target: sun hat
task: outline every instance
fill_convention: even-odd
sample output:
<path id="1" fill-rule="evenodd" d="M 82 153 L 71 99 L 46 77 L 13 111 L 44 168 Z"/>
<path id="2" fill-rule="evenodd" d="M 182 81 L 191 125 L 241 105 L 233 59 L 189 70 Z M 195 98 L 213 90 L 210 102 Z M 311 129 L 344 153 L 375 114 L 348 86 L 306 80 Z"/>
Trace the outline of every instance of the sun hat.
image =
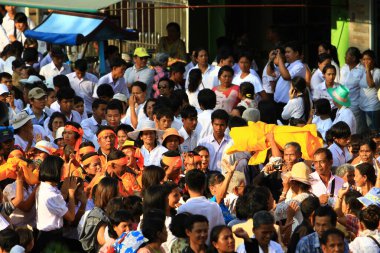
<path id="1" fill-rule="evenodd" d="M 10 122 L 14 129 L 15 130 L 20 128 L 25 125 L 28 121 L 36 117 L 33 115 L 29 115 L 26 111 L 22 111 L 16 115 L 11 122 Z"/>
<path id="2" fill-rule="evenodd" d="M 150 57 L 150 56 L 147 52 L 145 48 L 141 47 L 137 47 L 139 48 L 136 48 L 134 52 L 134 56 L 143 57 Z"/>
<path id="3" fill-rule="evenodd" d="M 56 132 L 56 136 L 54 140 L 54 143 L 58 142 L 56 141 L 63 138 L 64 127 L 59 127 Z"/>
<path id="4" fill-rule="evenodd" d="M 178 132 L 175 128 L 169 128 L 165 130 L 163 136 L 163 141 L 162 143 L 164 144 L 167 137 L 175 135 L 174 136 L 180 137 L 179 138 L 179 142 L 181 145 L 184 141 L 184 139 Z"/>
<path id="5" fill-rule="evenodd" d="M 375 205 L 379 207 L 380 207 L 380 188 L 376 187 L 373 187 L 366 195 L 358 198 L 358 199 L 361 203 L 367 207 L 370 205 Z"/>
<path id="6" fill-rule="evenodd" d="M 256 122 L 260 120 L 260 111 L 254 108 L 248 108 L 245 110 L 244 111 L 241 117 L 247 121 L 249 121 Z"/>
<path id="7" fill-rule="evenodd" d="M 2 95 L 6 93 L 9 93 L 9 90 L 5 84 L 0 83 L 0 95 Z"/>
<path id="8" fill-rule="evenodd" d="M 127 103 L 128 101 L 128 97 L 125 95 L 121 93 L 117 93 L 113 96 L 113 100 L 114 99 Z"/>
<path id="9" fill-rule="evenodd" d="M 27 78 L 29 79 L 23 79 L 19 80 L 20 83 L 33 84 L 36 82 L 42 82 L 42 81 L 39 77 L 34 75 L 31 75 Z"/>
<path id="10" fill-rule="evenodd" d="M 295 164 L 294 164 L 289 174 L 290 181 L 296 181 L 309 185 L 311 185 L 310 179 L 310 175 L 311 171 L 310 167 L 308 166 L 303 162 L 299 162 Z"/>
<path id="11" fill-rule="evenodd" d="M 40 140 L 42 141 L 37 142 L 34 148 L 46 153 L 50 155 L 51 155 L 57 150 L 53 147 L 52 143 L 49 142 L 45 140 Z"/>
<path id="12" fill-rule="evenodd" d="M 5 142 L 14 138 L 14 132 L 13 134 L 14 130 L 13 127 L 9 126 L 0 126 L 0 142 Z"/>
<path id="13" fill-rule="evenodd" d="M 158 138 L 159 138 L 163 135 L 164 131 L 156 129 L 155 127 L 155 123 L 153 121 L 149 120 L 145 120 L 141 125 L 142 126 L 138 129 L 132 132 L 130 132 L 127 134 L 129 138 L 133 139 L 131 140 L 136 140 L 139 136 L 140 132 L 147 131 L 155 131 Z"/>
<path id="14" fill-rule="evenodd" d="M 343 106 L 349 107 L 351 104 L 351 102 L 349 96 L 349 90 L 346 86 L 342 85 L 337 86 L 339 87 L 333 88 L 328 88 L 327 91 L 334 101 L 339 104 Z"/>
<path id="15" fill-rule="evenodd" d="M 39 99 L 45 96 L 47 96 L 46 92 L 41 88 L 37 87 L 32 89 L 31 89 L 28 94 L 28 98 L 31 99 Z"/>

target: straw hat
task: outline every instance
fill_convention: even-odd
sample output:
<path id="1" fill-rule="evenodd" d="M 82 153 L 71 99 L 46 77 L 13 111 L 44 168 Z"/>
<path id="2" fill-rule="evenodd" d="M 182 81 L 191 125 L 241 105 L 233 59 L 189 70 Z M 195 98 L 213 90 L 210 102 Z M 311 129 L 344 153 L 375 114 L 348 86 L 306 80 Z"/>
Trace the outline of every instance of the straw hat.
<path id="1" fill-rule="evenodd" d="M 141 125 L 140 129 L 134 131 L 127 134 L 130 139 L 136 140 L 139 136 L 140 132 L 147 131 L 155 131 L 158 138 L 160 138 L 162 135 L 164 131 L 160 130 L 158 130 L 155 128 L 155 124 L 153 121 L 149 120 L 145 120 Z"/>
<path id="2" fill-rule="evenodd" d="M 331 97 L 332 97 L 335 102 L 343 106 L 349 107 L 351 104 L 351 102 L 349 96 L 349 90 L 346 86 L 342 85 L 337 86 L 339 87 L 333 88 L 328 88 L 327 91 Z"/>
<path id="3" fill-rule="evenodd" d="M 34 115 L 30 115 L 25 111 L 21 111 L 21 112 L 17 114 L 11 122 L 10 122 L 14 129 L 15 130 L 20 128 L 25 125 L 28 121 L 36 117 Z"/>
<path id="4" fill-rule="evenodd" d="M 179 144 L 182 144 L 184 141 L 184 139 L 178 132 L 175 128 L 170 128 L 166 129 L 163 135 L 163 141 L 162 143 L 164 144 L 167 137 L 172 136 L 173 136 L 173 135 L 178 137 L 179 139 Z"/>
<path id="5" fill-rule="evenodd" d="M 294 164 L 291 171 L 290 172 L 290 181 L 296 181 L 309 185 L 311 185 L 310 181 L 310 177 L 311 169 L 303 162 L 299 162 L 295 164 Z"/>

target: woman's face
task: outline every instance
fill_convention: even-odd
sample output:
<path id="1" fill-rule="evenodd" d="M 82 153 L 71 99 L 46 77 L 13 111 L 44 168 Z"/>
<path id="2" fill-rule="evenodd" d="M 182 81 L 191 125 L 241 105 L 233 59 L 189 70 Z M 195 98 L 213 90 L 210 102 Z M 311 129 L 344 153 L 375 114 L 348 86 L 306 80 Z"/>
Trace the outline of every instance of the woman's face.
<path id="1" fill-rule="evenodd" d="M 373 153 L 369 146 L 366 144 L 361 146 L 360 147 L 359 152 L 359 156 L 362 162 L 371 163 L 373 162 Z"/>
<path id="2" fill-rule="evenodd" d="M 241 57 L 239 60 L 239 66 L 242 72 L 245 73 L 249 73 L 250 71 L 250 69 L 251 63 L 247 57 Z"/>
<path id="3" fill-rule="evenodd" d="M 143 140 L 144 145 L 154 145 L 156 138 L 156 136 L 155 131 L 143 131 L 141 137 L 142 142 Z"/>
<path id="4" fill-rule="evenodd" d="M 218 239 L 216 242 L 212 242 L 213 246 L 217 249 L 218 253 L 231 253 L 235 251 L 235 240 L 233 236 L 232 232 L 230 228 L 224 228 L 219 234 Z"/>
<path id="5" fill-rule="evenodd" d="M 362 175 L 361 174 L 359 170 L 357 169 L 355 169 L 355 178 L 354 176 L 355 183 L 357 187 L 362 187 L 366 184 L 367 180 L 367 177 Z"/>
<path id="6" fill-rule="evenodd" d="M 69 146 L 73 147 L 75 146 L 76 138 L 75 139 L 76 133 L 72 131 L 64 130 L 63 135 L 63 137 L 65 145 L 69 145 Z"/>
<path id="7" fill-rule="evenodd" d="M 122 233 L 131 231 L 133 228 L 133 223 L 130 219 L 129 221 L 124 221 L 120 222 L 117 226 L 113 226 L 114 231 L 115 231 L 118 236 L 119 237 L 120 237 Z"/>
<path id="8" fill-rule="evenodd" d="M 59 127 L 63 127 L 64 125 L 64 120 L 62 118 L 58 117 L 57 117 L 53 120 L 52 124 L 52 128 L 53 132 L 56 132 L 57 131 Z"/>
<path id="9" fill-rule="evenodd" d="M 49 93 L 47 97 L 46 105 L 49 107 L 50 107 L 50 105 L 56 101 L 56 95 L 55 91 L 53 91 Z"/>
<path id="10" fill-rule="evenodd" d="M 290 63 L 291 63 L 299 59 L 300 57 L 299 52 L 295 51 L 291 48 L 290 47 L 286 47 L 285 52 L 285 57 L 287 62 Z"/>
<path id="11" fill-rule="evenodd" d="M 147 115 L 150 120 L 154 119 L 153 118 L 153 110 L 155 103 L 154 101 L 151 101 L 147 103 L 146 112 Z"/>
<path id="12" fill-rule="evenodd" d="M 367 66 L 371 69 L 375 68 L 374 67 L 374 59 L 368 55 L 363 55 L 362 60 L 363 63 L 366 68 Z"/>
<path id="13" fill-rule="evenodd" d="M 126 140 L 127 138 L 127 133 L 123 130 L 119 130 L 117 133 L 118 142 L 120 147 L 121 147 Z"/>
<path id="14" fill-rule="evenodd" d="M 320 45 L 318 48 L 318 53 L 319 55 L 323 53 L 328 53 L 329 55 L 329 50 L 327 50 L 322 46 Z"/>
<path id="15" fill-rule="evenodd" d="M 169 207 L 172 208 L 177 208 L 178 206 L 178 204 L 180 200 L 181 196 L 179 188 L 176 188 L 172 190 L 168 197 L 169 201 Z"/>
<path id="16" fill-rule="evenodd" d="M 203 150 L 199 152 L 199 154 L 201 157 L 201 163 L 200 168 L 203 172 L 204 171 L 208 168 L 209 164 L 209 159 L 210 161 L 209 154 L 206 150 Z"/>
<path id="17" fill-rule="evenodd" d="M 208 65 L 208 54 L 205 50 L 201 50 L 201 52 L 200 50 L 196 59 L 198 64 L 201 65 Z"/>
<path id="18" fill-rule="evenodd" d="M 228 72 L 229 71 L 224 71 L 219 78 L 220 82 L 222 87 L 227 87 L 227 88 L 231 86 L 232 85 L 232 81 L 233 77 L 232 73 Z"/>
<path id="19" fill-rule="evenodd" d="M 180 140 L 179 142 L 179 137 L 174 135 L 170 135 L 172 136 L 168 136 L 165 140 L 165 146 L 168 150 L 173 151 L 177 151 L 179 146 Z"/>
<path id="20" fill-rule="evenodd" d="M 97 159 L 89 164 L 89 165 L 86 169 L 86 173 L 90 175 L 95 175 L 96 173 L 101 171 L 102 170 L 101 166 L 101 162 L 99 158 Z"/>
<path id="21" fill-rule="evenodd" d="M 355 65 L 357 64 L 357 60 L 356 57 L 347 52 L 345 56 L 345 61 L 347 65 Z"/>

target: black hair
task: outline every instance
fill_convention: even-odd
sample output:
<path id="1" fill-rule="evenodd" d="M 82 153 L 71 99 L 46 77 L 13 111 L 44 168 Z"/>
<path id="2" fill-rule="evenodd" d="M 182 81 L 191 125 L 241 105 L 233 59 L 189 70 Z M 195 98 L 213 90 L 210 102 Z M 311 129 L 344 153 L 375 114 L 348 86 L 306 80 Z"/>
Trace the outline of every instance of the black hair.
<path id="1" fill-rule="evenodd" d="M 164 169 L 158 166 L 152 165 L 145 167 L 142 174 L 142 195 L 144 195 L 146 189 L 150 187 L 151 186 L 159 184 L 163 180 L 165 176 L 165 172 Z"/>
<path id="2" fill-rule="evenodd" d="M 153 209 L 157 209 L 162 210 L 165 214 L 168 207 L 168 196 L 170 193 L 169 188 L 163 185 L 157 184 L 158 185 L 153 185 L 148 188 L 144 191 L 143 206 L 143 210 L 144 214 L 149 213 L 149 211 Z"/>
<path id="3" fill-rule="evenodd" d="M 147 100 L 143 108 L 144 113 L 148 118 L 147 111 L 147 107 L 149 102 L 154 102 L 155 104 L 157 100 L 154 98 L 151 98 L 147 99 Z"/>
<path id="4" fill-rule="evenodd" d="M 252 83 L 248 82 L 244 82 L 240 84 L 239 91 L 243 96 L 252 100 L 254 99 L 255 92 L 254 85 Z"/>
<path id="5" fill-rule="evenodd" d="M 175 73 L 179 72 L 182 73 L 182 74 L 186 72 L 185 65 L 183 62 L 177 62 L 173 63 L 170 67 L 170 73 Z"/>
<path id="6" fill-rule="evenodd" d="M 65 126 L 68 125 L 74 126 L 74 127 L 78 129 L 82 129 L 81 125 L 79 123 L 71 121 L 67 121 L 65 122 Z M 75 137 L 73 138 L 78 139 L 80 137 L 79 133 L 75 132 L 74 131 Z"/>
<path id="7" fill-rule="evenodd" d="M 307 87 L 305 79 L 301 77 L 294 77 L 291 81 L 293 87 L 297 92 L 301 92 L 303 94 L 299 96 L 302 97 L 304 107 L 304 111 L 305 121 L 308 121 L 310 109 L 311 107 L 309 96 L 309 93 L 306 87 Z"/>
<path id="8" fill-rule="evenodd" d="M 326 51 L 330 51 L 329 53 L 334 61 L 338 66 L 340 65 L 337 52 L 337 48 L 329 42 L 326 41 L 324 42 L 319 43 L 319 46 L 322 46 Z"/>
<path id="9" fill-rule="evenodd" d="M 193 191 L 198 193 L 203 194 L 204 189 L 205 191 L 206 183 L 206 176 L 201 170 L 196 169 L 188 171 L 185 176 L 185 181 L 188 188 Z"/>
<path id="10" fill-rule="evenodd" d="M 121 209 L 114 212 L 109 216 L 108 230 L 110 238 L 117 239 L 118 237 L 117 233 L 116 232 L 113 227 L 116 226 L 118 226 L 121 222 L 125 222 L 132 221 L 132 216 L 130 212 L 126 210 Z"/>
<path id="11" fill-rule="evenodd" d="M 225 110 L 221 109 L 218 109 L 214 111 L 211 115 L 211 122 L 213 123 L 215 119 L 223 120 L 226 124 L 226 126 L 229 120 L 229 116 L 227 112 Z"/>
<path id="12" fill-rule="evenodd" d="M 64 160 L 61 158 L 57 156 L 53 155 L 48 155 L 43 161 L 40 166 L 39 169 L 39 180 L 42 182 L 50 182 L 59 183 L 61 178 L 61 170 L 64 164 Z"/>
<path id="13" fill-rule="evenodd" d="M 330 128 L 331 130 L 331 134 L 333 138 L 348 138 L 351 136 L 351 132 L 350 128 L 346 122 L 340 121 L 336 123 Z"/>
<path id="14" fill-rule="evenodd" d="M 126 156 L 122 151 L 118 150 L 112 150 L 109 154 L 107 158 L 107 161 L 110 161 L 117 160 Z"/>
<path id="15" fill-rule="evenodd" d="M 105 130 L 112 130 L 114 133 L 114 129 L 112 127 L 108 126 L 100 126 L 97 131 L 96 134 L 96 136 L 98 136 L 100 132 L 104 131 Z"/>
<path id="16" fill-rule="evenodd" d="M 67 121 L 66 117 L 65 116 L 65 115 L 60 112 L 54 112 L 50 117 L 48 124 L 48 129 L 51 131 L 53 131 L 52 126 L 52 124 L 55 118 L 59 118 L 63 119 L 63 121 L 64 125 Z"/>
<path id="17" fill-rule="evenodd" d="M 117 53 L 119 53 L 119 48 L 116 46 L 112 45 L 108 45 L 105 50 L 105 54 L 107 59 L 108 59 L 110 55 Z"/>
<path id="18" fill-rule="evenodd" d="M 81 102 L 84 103 L 84 99 L 83 98 L 79 96 L 75 96 L 74 99 L 74 104 L 77 104 Z"/>
<path id="19" fill-rule="evenodd" d="M 365 50 L 362 54 L 362 58 L 364 55 L 371 57 L 374 62 L 376 66 L 376 56 L 374 51 L 369 49 Z"/>
<path id="20" fill-rule="evenodd" d="M 202 73 L 200 69 L 196 68 L 191 70 L 190 71 L 188 77 L 188 83 L 189 81 L 188 88 L 189 92 L 195 92 L 199 87 L 202 81 Z"/>
<path id="21" fill-rule="evenodd" d="M 59 102 L 60 102 L 64 99 L 74 99 L 75 95 L 75 91 L 70 87 L 63 87 L 59 89 L 56 96 L 57 96 L 58 103 Z"/>
<path id="22" fill-rule="evenodd" d="M 131 88 L 131 90 L 134 86 L 135 88 L 135 86 L 140 88 L 142 92 L 145 92 L 147 89 L 147 85 L 143 82 L 140 81 L 136 81 L 132 83 Z"/>
<path id="23" fill-rule="evenodd" d="M 26 249 L 30 244 L 30 243 L 34 241 L 33 232 L 33 231 L 26 226 L 20 226 L 22 227 L 18 227 L 14 230 L 18 233 L 20 240 L 19 245 L 25 248 L 23 249 Z"/>
<path id="24" fill-rule="evenodd" d="M 275 105 L 272 101 L 268 100 L 261 100 L 258 104 L 258 109 L 260 112 L 260 121 L 261 121 L 268 124 L 276 124 L 277 122 L 276 114 L 274 113 L 276 109 Z"/>
<path id="25" fill-rule="evenodd" d="M 12 79 L 12 75 L 7 72 L 1 72 L 0 75 L 0 80 L 1 82 L 2 78 L 5 78 Z"/>
<path id="26" fill-rule="evenodd" d="M 323 54 L 319 54 L 317 57 L 318 61 L 318 63 L 323 63 L 324 61 L 329 59 L 330 60 L 332 59 L 331 55 L 326 53 L 321 53 Z"/>
<path id="27" fill-rule="evenodd" d="M 0 248 L 6 252 L 10 252 L 12 248 L 20 243 L 20 239 L 18 233 L 12 229 L 8 228 L 5 229 L 0 231 Z"/>
<path id="28" fill-rule="evenodd" d="M 198 93 L 198 97 L 197 95 L 199 105 L 205 110 L 211 110 L 215 108 L 216 104 L 216 93 L 209 89 L 203 89 Z"/>
<path id="29" fill-rule="evenodd" d="M 219 79 L 224 72 L 229 72 L 233 77 L 234 73 L 234 70 L 232 69 L 233 68 L 227 65 L 224 66 L 223 66 L 219 69 L 218 73 L 218 77 Z"/>
<path id="30" fill-rule="evenodd" d="M 104 100 L 100 99 L 95 99 L 92 103 L 92 109 L 94 110 L 98 109 L 101 104 L 105 105 L 109 104 Z"/>
<path id="31" fill-rule="evenodd" d="M 300 207 L 301 212 L 304 219 L 309 219 L 309 218 L 316 209 L 320 207 L 320 203 L 318 197 L 314 196 L 309 196 L 301 202 Z"/>
<path id="32" fill-rule="evenodd" d="M 172 218 L 172 221 L 170 225 L 169 224 L 169 228 L 173 235 L 178 238 L 187 238 L 187 236 L 185 230 L 185 226 L 187 219 L 193 214 L 191 214 L 187 212 L 183 212 L 176 215 Z"/>
<path id="33" fill-rule="evenodd" d="M 254 187 L 251 189 L 247 186 L 244 190 L 243 196 L 246 196 L 248 205 L 249 205 L 249 217 L 253 217 L 254 214 L 260 211 L 268 209 L 269 201 L 271 193 L 269 189 L 267 187 L 263 186 L 258 186 L 260 187 Z"/>
<path id="34" fill-rule="evenodd" d="M 314 102 L 315 110 L 316 108 L 316 113 L 320 115 L 330 115 L 331 113 L 331 106 L 329 100 L 324 98 L 322 98 L 317 100 Z"/>
<path id="35" fill-rule="evenodd" d="M 362 146 L 367 145 L 374 154 L 376 151 L 377 146 L 375 142 L 372 139 L 368 138 L 360 138 L 359 146 Z"/>
<path id="36" fill-rule="evenodd" d="M 168 82 L 169 89 L 174 90 L 175 84 L 175 82 L 167 77 L 166 76 L 161 78 L 160 78 L 158 82 L 158 87 L 160 83 L 164 81 Z"/>
<path id="37" fill-rule="evenodd" d="M 173 120 L 174 118 L 174 114 L 171 108 L 164 106 L 156 106 L 157 104 L 157 102 L 154 108 L 153 112 L 156 116 L 156 119 L 159 120 L 164 117 L 165 117 L 169 118 Z"/>
<path id="38" fill-rule="evenodd" d="M 98 97 L 103 97 L 112 98 L 114 95 L 115 94 L 113 88 L 108 84 L 102 84 L 98 86 L 96 92 Z"/>
<path id="39" fill-rule="evenodd" d="M 354 168 L 357 169 L 359 171 L 362 176 L 366 176 L 368 181 L 373 185 L 377 184 L 376 183 L 376 179 L 377 179 L 376 175 L 375 170 L 372 164 L 368 163 L 362 163 L 358 165 Z"/>
<path id="40" fill-rule="evenodd" d="M 166 217 L 164 212 L 161 210 L 155 209 L 153 209 L 148 212 L 144 214 L 143 219 L 141 225 L 141 231 L 144 236 L 148 241 L 149 243 L 158 241 L 158 233 L 163 231 L 165 227 L 165 221 Z"/>
<path id="41" fill-rule="evenodd" d="M 247 58 L 249 62 L 252 62 L 253 58 L 251 53 L 247 51 L 243 51 L 239 53 L 237 60 L 240 61 L 240 59 L 244 57 L 245 58 Z"/>
<path id="42" fill-rule="evenodd" d="M 247 196 L 246 196 L 242 195 L 244 196 L 239 196 L 236 202 L 236 217 L 241 220 L 247 220 L 249 217 L 250 219 L 250 207 L 251 206 L 247 205 L 248 201 Z"/>
<path id="43" fill-rule="evenodd" d="M 110 68 L 112 69 L 118 67 L 125 66 L 126 68 L 127 64 L 126 61 L 119 57 L 115 57 L 111 59 L 110 62 Z"/>
<path id="44" fill-rule="evenodd" d="M 27 48 L 33 46 L 31 45 L 36 45 L 38 48 L 38 41 L 36 39 L 30 38 L 26 38 L 26 40 L 24 42 L 24 47 Z"/>
<path id="45" fill-rule="evenodd" d="M 375 205 L 369 205 L 366 209 L 362 210 L 359 214 L 359 218 L 360 222 L 362 222 L 367 229 L 371 230 L 375 230 L 378 228 L 380 217 L 380 207 L 379 207 Z"/>
<path id="46" fill-rule="evenodd" d="M 356 190 L 350 190 L 345 194 L 344 199 L 344 200 L 347 206 L 348 205 L 351 212 L 358 216 L 363 207 L 363 204 L 357 199 L 363 195 L 358 191 Z"/>
<path id="47" fill-rule="evenodd" d="M 204 48 L 201 47 L 197 48 L 195 51 L 194 49 L 194 54 L 195 58 L 198 58 L 198 56 L 201 51 L 206 51 L 207 55 L 208 54 L 207 50 Z"/>
<path id="48" fill-rule="evenodd" d="M 108 104 L 106 110 L 106 114 L 108 110 L 118 110 L 121 115 L 123 111 L 123 106 L 121 101 L 114 99 L 116 100 L 111 100 Z"/>
<path id="49" fill-rule="evenodd" d="M 173 91 L 169 98 L 170 100 L 170 107 L 176 115 L 180 112 L 179 111 L 180 107 L 184 104 L 188 104 L 188 98 L 185 90 L 179 89 Z"/>
<path id="50" fill-rule="evenodd" d="M 292 49 L 294 51 L 299 53 L 299 57 L 300 56 L 303 54 L 303 50 L 301 44 L 299 42 L 295 41 L 291 41 L 291 42 L 286 43 L 285 48 L 288 47 Z"/>
<path id="51" fill-rule="evenodd" d="M 184 107 L 181 112 L 181 117 L 182 119 L 191 118 L 197 118 L 197 114 L 198 115 L 196 108 L 190 105 L 188 105 Z"/>
<path id="52" fill-rule="evenodd" d="M 229 119 L 228 124 L 229 129 L 232 129 L 234 127 L 239 127 L 248 126 L 248 124 L 246 120 L 240 117 L 235 116 L 231 116 Z"/>
<path id="53" fill-rule="evenodd" d="M 239 105 L 241 106 L 236 106 L 231 110 L 238 110 L 239 111 L 239 115 L 242 116 L 244 112 L 247 108 L 244 106 Z"/>
<path id="54" fill-rule="evenodd" d="M 120 124 L 116 129 L 115 131 L 117 135 L 118 131 L 122 130 L 123 131 L 127 134 L 128 133 L 134 131 L 133 127 L 129 125 L 125 124 Z"/>
<path id="55" fill-rule="evenodd" d="M 79 59 L 75 61 L 74 65 L 74 69 L 79 70 L 81 72 L 86 72 L 87 70 L 87 61 L 84 59 Z"/>
<path id="56" fill-rule="evenodd" d="M 195 147 L 193 151 L 199 154 L 201 151 L 205 151 L 209 153 L 210 153 L 207 147 L 200 145 L 196 147 L 196 149 Z"/>
<path id="57" fill-rule="evenodd" d="M 333 157 L 331 151 L 327 148 L 319 148 L 314 152 L 314 156 L 315 156 L 322 153 L 325 154 L 326 158 L 328 161 L 332 161 L 333 159 Z"/>
<path id="58" fill-rule="evenodd" d="M 334 228 L 336 225 L 337 219 L 337 215 L 333 208 L 331 206 L 325 205 L 327 206 L 321 206 L 317 209 L 315 211 L 313 215 L 313 221 L 315 224 L 315 220 L 317 216 L 320 217 L 329 217 L 330 219 L 330 223 Z"/>
<path id="59" fill-rule="evenodd" d="M 93 156 L 97 156 L 99 154 L 96 152 L 89 152 L 91 153 L 84 154 L 81 159 L 81 161 L 83 161 Z M 82 166 L 85 168 L 89 166 L 89 165 L 85 166 Z"/>
<path id="60" fill-rule="evenodd" d="M 38 62 L 38 50 L 35 48 L 25 48 L 22 56 L 22 60 L 25 62 Z"/>
<path id="61" fill-rule="evenodd" d="M 327 245 L 328 240 L 330 235 L 336 235 L 342 239 L 342 240 L 344 244 L 344 237 L 345 239 L 344 233 L 340 230 L 336 228 L 331 228 L 323 232 L 322 236 L 319 240 L 321 245 Z"/>
<path id="62" fill-rule="evenodd" d="M 209 223 L 207 217 L 206 217 L 202 215 L 194 214 L 187 218 L 187 219 L 185 223 L 185 229 L 190 231 L 192 230 L 195 223 L 201 223 L 206 222 L 207 224 Z"/>
<path id="63" fill-rule="evenodd" d="M 323 69 L 322 72 L 324 75 L 326 73 L 328 69 L 334 69 L 335 73 L 336 73 L 336 67 L 334 65 L 330 64 L 326 64 Z"/>
<path id="64" fill-rule="evenodd" d="M 53 78 L 53 85 L 58 88 L 60 89 L 66 87 L 71 87 L 70 84 L 70 82 L 67 76 L 65 75 L 58 75 L 54 77 Z"/>
<path id="65" fill-rule="evenodd" d="M 171 22 L 166 25 L 166 29 L 173 28 L 179 33 L 180 33 L 180 25 L 178 23 L 174 22 Z"/>
<path id="66" fill-rule="evenodd" d="M 229 57 L 233 57 L 233 55 L 231 51 L 232 50 L 230 50 L 226 48 L 221 48 L 223 49 L 219 50 L 218 54 L 216 56 L 216 62 L 219 64 L 221 60 L 225 60 L 229 58 Z"/>
<path id="67" fill-rule="evenodd" d="M 14 23 L 22 23 L 26 24 L 28 23 L 27 20 L 27 15 L 26 17 L 25 13 L 19 12 L 15 14 L 14 19 Z"/>
<path id="68" fill-rule="evenodd" d="M 350 54 L 351 56 L 355 57 L 355 62 L 358 63 L 359 63 L 361 58 L 362 58 L 362 56 L 359 49 L 356 47 L 349 47 L 346 52 L 346 54 Z"/>

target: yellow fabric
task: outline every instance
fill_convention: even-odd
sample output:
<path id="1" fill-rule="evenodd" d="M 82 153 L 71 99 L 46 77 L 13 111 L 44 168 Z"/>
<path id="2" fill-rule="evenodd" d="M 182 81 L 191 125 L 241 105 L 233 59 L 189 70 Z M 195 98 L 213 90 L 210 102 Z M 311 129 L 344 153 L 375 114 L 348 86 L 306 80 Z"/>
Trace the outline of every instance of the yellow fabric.
<path id="1" fill-rule="evenodd" d="M 35 170 L 37 174 L 28 169 L 27 162 L 24 161 L 16 157 L 8 158 L 6 163 L 0 166 L 0 181 L 8 178 L 12 179 L 16 179 L 17 176 L 16 171 L 17 166 L 20 167 L 23 171 L 26 182 L 31 185 L 38 183 L 38 174 L 38 170 Z"/>
<path id="2" fill-rule="evenodd" d="M 267 155 L 267 151 L 270 147 L 269 143 L 266 139 L 266 135 L 273 131 L 276 144 L 281 150 L 289 142 L 296 142 L 300 144 L 302 152 L 302 157 L 306 160 L 311 160 L 316 149 L 317 149 L 323 146 L 323 140 L 317 136 L 317 129 L 315 124 L 308 124 L 303 127 L 283 126 L 279 126 L 272 124 L 267 124 L 259 121 L 258 123 L 249 122 L 247 127 L 236 127 L 231 130 L 230 134 L 234 144 L 227 150 L 227 154 L 231 154 L 235 152 L 244 151 L 254 151 L 255 153 L 251 158 L 249 162 L 250 165 L 256 165 L 264 162 Z"/>

